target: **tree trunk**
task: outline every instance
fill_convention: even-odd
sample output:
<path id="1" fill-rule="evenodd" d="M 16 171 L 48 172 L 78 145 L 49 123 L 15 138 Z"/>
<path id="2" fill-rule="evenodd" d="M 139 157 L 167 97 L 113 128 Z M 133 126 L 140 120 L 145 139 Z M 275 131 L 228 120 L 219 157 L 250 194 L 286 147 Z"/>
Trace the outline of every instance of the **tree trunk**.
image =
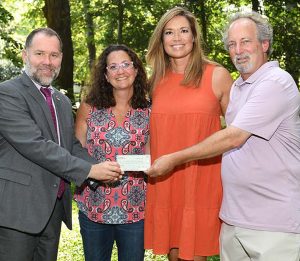
<path id="1" fill-rule="evenodd" d="M 124 10 L 124 5 L 122 0 L 118 0 L 118 43 L 121 44 L 123 43 L 123 38 L 122 34 L 123 28 Z"/>
<path id="2" fill-rule="evenodd" d="M 300 72 L 299 65 L 300 57 L 299 30 L 299 17 L 300 5 L 299 5 L 295 2 L 297 1 L 289 0 L 285 2 L 286 8 L 284 9 L 286 13 L 285 18 L 286 16 L 284 27 L 286 32 L 290 32 L 284 34 L 284 38 L 285 56 L 285 61 L 286 71 L 290 73 L 297 85 L 300 90 Z M 290 14 L 295 14 L 291 18 L 287 18 Z M 300 1 L 298 0 L 299 4 L 300 4 Z M 298 14 L 298 16 L 295 15 Z"/>
<path id="3" fill-rule="evenodd" d="M 207 27 L 206 18 L 205 5 L 204 0 L 201 0 L 200 3 L 200 8 L 201 14 L 200 12 L 201 18 L 201 25 L 203 40 L 206 44 L 207 42 Z"/>
<path id="4" fill-rule="evenodd" d="M 43 8 L 43 12 L 45 17 L 47 21 L 47 26 L 51 28 L 57 32 L 60 36 L 62 40 L 63 44 L 63 57 L 61 70 L 59 76 L 55 82 L 56 86 L 60 89 L 63 89 L 67 91 L 66 95 L 74 102 L 73 85 L 73 71 L 74 67 L 73 52 L 73 46 L 71 36 L 71 28 L 70 9 L 69 0 L 45 0 L 45 5 Z"/>
<path id="5" fill-rule="evenodd" d="M 83 0 L 83 6 L 85 21 L 86 25 L 87 45 L 89 56 L 89 68 L 91 69 L 96 57 L 95 37 L 94 28 L 93 18 L 91 13 L 90 10 L 90 1 L 88 0 Z"/>

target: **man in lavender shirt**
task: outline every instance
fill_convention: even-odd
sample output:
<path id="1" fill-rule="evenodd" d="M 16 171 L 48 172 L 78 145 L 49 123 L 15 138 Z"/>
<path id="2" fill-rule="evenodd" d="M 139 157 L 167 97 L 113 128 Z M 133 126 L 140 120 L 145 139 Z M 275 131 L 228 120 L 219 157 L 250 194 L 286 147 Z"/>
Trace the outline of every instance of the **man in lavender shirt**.
<path id="1" fill-rule="evenodd" d="M 259 13 L 238 13 L 231 18 L 223 37 L 224 43 L 236 68 L 240 72 L 240 76 L 234 83 L 231 90 L 230 101 L 225 115 L 227 127 L 195 145 L 184 150 L 163 156 L 155 161 L 152 166 L 146 173 L 150 176 L 160 176 L 166 174 L 176 166 L 194 160 L 199 160 L 215 156 L 223 153 L 222 168 L 222 177 L 224 193 L 220 217 L 224 222 L 222 226 L 220 237 L 221 249 L 221 260 L 226 261 L 299 261 L 300 255 L 300 106 L 300 94 L 294 81 L 290 75 L 280 68 L 277 61 L 267 61 L 272 49 L 273 33 L 271 25 Z"/>

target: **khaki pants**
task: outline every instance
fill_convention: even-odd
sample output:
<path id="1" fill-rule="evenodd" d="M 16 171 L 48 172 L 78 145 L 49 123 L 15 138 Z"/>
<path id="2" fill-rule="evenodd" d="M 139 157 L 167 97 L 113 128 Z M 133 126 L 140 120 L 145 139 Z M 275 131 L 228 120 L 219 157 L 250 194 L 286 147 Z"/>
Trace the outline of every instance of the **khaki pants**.
<path id="1" fill-rule="evenodd" d="M 300 234 L 276 232 L 261 231 L 241 228 L 223 223 L 222 225 L 220 237 L 220 253 L 221 261 L 300 261 Z"/>

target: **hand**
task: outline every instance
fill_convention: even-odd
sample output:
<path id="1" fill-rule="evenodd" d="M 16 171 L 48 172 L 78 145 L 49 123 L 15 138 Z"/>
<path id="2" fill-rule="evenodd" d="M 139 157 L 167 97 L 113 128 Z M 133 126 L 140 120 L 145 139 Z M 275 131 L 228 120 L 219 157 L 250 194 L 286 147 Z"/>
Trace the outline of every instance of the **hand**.
<path id="1" fill-rule="evenodd" d="M 108 182 L 116 181 L 122 178 L 122 173 L 120 167 L 120 165 L 116 162 L 107 161 L 94 165 L 92 165 L 92 167 L 88 176 L 88 178 L 91 178 L 97 180 Z"/>
<path id="2" fill-rule="evenodd" d="M 175 168 L 175 165 L 174 160 L 173 160 L 171 155 L 169 154 L 170 155 L 165 155 L 155 160 L 154 162 L 148 170 L 144 172 L 148 175 L 148 176 L 153 177 L 163 176 L 171 171 Z"/>

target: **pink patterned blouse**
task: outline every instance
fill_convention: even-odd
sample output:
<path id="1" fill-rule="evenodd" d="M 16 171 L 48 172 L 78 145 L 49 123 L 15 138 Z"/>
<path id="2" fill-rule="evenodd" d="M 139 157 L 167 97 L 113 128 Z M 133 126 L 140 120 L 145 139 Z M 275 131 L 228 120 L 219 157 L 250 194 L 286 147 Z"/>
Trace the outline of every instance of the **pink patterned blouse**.
<path id="1" fill-rule="evenodd" d="M 88 186 L 84 185 L 76 190 L 74 198 L 77 202 L 79 210 L 83 212 L 90 220 L 101 223 L 110 224 L 119 224 L 132 223 L 144 219 L 144 214 L 146 187 L 145 176 L 143 172 L 126 172 L 120 181 L 112 183 L 101 183 L 96 191 L 91 190 Z M 132 109 L 128 111 L 122 124 L 118 124 L 115 116 L 110 108 L 106 109 L 98 109 L 94 108 L 90 111 L 87 123 L 88 127 L 87 134 L 87 148 L 89 153 L 100 162 L 107 161 L 115 161 L 116 155 L 137 154 L 145 154 L 145 146 L 148 140 L 149 132 L 149 126 L 150 108 L 140 109 Z"/>

